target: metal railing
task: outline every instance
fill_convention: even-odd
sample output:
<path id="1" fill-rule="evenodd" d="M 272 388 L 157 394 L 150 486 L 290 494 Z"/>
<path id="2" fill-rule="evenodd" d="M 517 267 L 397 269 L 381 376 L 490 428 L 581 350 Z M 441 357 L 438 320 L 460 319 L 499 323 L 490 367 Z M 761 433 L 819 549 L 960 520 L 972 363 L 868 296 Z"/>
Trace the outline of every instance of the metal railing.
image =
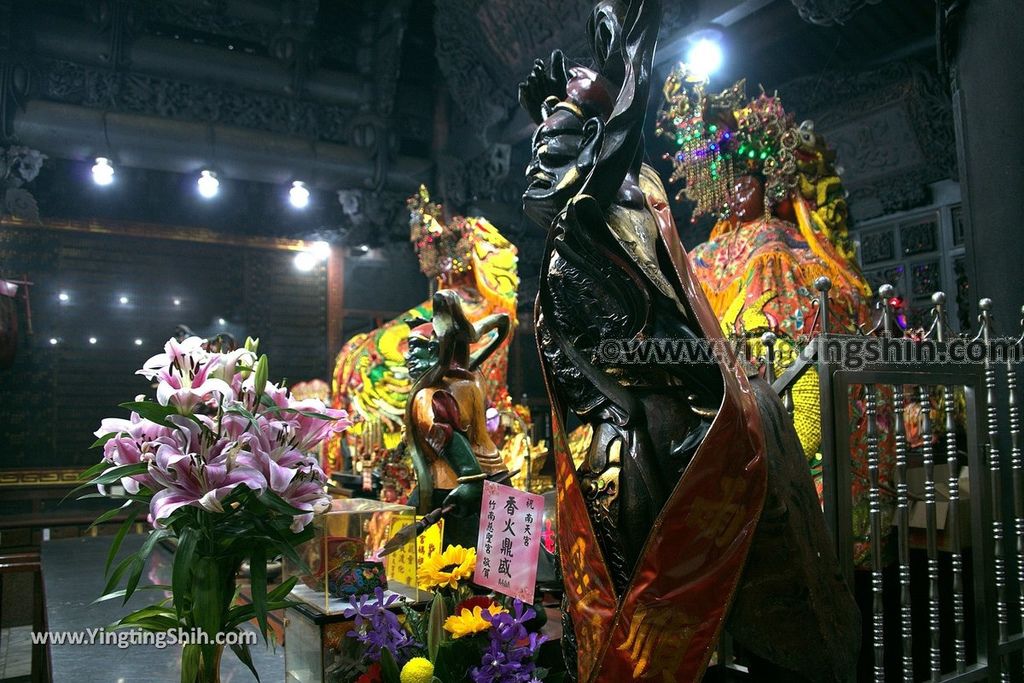
<path id="1" fill-rule="evenodd" d="M 1024 353 L 1023 335 L 997 340 L 989 299 L 980 302 L 979 332 L 974 336 L 952 334 L 946 321 L 945 294 L 933 294 L 930 329 L 905 331 L 898 326 L 891 285 L 879 288 L 877 325 L 856 335 L 831 335 L 828 316 L 830 282 L 824 277 L 815 282 L 818 334 L 779 377 L 775 376 L 777 338 L 769 332 L 760 338 L 767 378 L 791 410 L 793 385 L 809 371 L 817 371 L 820 396 L 823 508 L 843 571 L 858 594 L 865 625 L 859 681 L 1023 681 L 1024 675 L 1024 478 L 1018 360 Z M 860 570 L 855 568 L 852 496 L 854 449 L 866 457 L 868 564 Z M 867 343 L 882 351 L 865 363 L 849 354 L 855 348 L 863 355 Z M 864 443 L 851 444 L 851 437 L 859 425 Z M 907 415 L 916 403 L 913 420 Z"/>

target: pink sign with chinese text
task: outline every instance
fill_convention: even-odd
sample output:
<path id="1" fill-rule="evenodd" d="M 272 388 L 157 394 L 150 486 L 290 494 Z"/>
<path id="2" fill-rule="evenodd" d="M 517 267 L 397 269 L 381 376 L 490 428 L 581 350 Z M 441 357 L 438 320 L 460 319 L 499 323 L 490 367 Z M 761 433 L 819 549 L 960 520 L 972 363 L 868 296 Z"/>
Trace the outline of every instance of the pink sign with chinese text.
<path id="1" fill-rule="evenodd" d="M 474 583 L 531 604 L 534 598 L 544 501 L 543 496 L 522 491 L 490 481 L 485 481 L 481 509 Z"/>

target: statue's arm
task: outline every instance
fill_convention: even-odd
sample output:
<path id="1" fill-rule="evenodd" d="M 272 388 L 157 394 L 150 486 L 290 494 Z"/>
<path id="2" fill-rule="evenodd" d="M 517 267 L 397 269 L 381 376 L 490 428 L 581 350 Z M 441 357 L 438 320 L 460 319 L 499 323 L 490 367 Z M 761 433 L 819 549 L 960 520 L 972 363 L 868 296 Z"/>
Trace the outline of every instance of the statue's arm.
<path id="1" fill-rule="evenodd" d="M 491 331 L 496 331 L 496 335 L 482 348 L 472 354 L 468 369 L 473 372 L 488 359 L 499 347 L 509 334 L 511 326 L 510 316 L 504 313 L 490 315 L 477 322 L 474 327 L 475 336 L 477 341 Z"/>

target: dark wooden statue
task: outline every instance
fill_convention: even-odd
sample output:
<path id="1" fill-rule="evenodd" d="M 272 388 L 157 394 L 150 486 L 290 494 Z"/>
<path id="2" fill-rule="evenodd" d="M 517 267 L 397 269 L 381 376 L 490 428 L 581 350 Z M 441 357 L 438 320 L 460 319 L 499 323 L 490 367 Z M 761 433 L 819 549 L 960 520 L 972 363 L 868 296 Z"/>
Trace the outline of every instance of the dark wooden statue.
<path id="1" fill-rule="evenodd" d="M 508 473 L 487 431 L 485 393 L 478 368 L 500 345 L 510 330 L 510 321 L 506 314 L 489 315 L 474 325 L 466 317 L 459 295 L 450 290 L 439 290 L 433 297 L 433 321 L 411 327 L 406 364 L 414 382 L 406 412 L 406 436 L 419 484 L 413 500 L 420 514 L 442 509 L 445 521 L 444 545 L 476 546 L 484 479 L 505 481 Z M 469 347 L 485 339 L 489 334 L 491 339 L 472 354 Z"/>
<path id="2" fill-rule="evenodd" d="M 756 680 L 841 681 L 851 677 L 860 638 L 856 607 L 842 579 L 792 425 L 779 400 L 762 380 L 751 378 L 728 351 L 708 303 L 690 273 L 659 177 L 644 162 L 643 132 L 660 11 L 658 0 L 600 1 L 588 26 L 597 71 L 568 65 L 557 50 L 547 64 L 539 60 L 520 90 L 520 101 L 537 123 L 524 201 L 524 212 L 548 232 L 536 313 L 537 338 L 554 413 L 559 549 L 566 590 L 565 643 L 570 668 L 583 681 L 701 680 L 723 627 L 747 649 Z M 627 344 L 652 338 L 673 339 L 693 350 L 689 362 L 637 363 L 621 355 Z M 595 430 L 587 456 L 577 471 L 569 455 L 564 429 L 568 410 Z"/>

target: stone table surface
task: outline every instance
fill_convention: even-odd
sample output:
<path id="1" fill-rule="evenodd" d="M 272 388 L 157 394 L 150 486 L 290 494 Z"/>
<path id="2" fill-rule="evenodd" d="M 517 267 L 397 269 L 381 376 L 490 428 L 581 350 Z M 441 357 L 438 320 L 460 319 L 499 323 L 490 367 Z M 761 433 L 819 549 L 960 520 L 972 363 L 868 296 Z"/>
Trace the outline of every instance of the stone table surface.
<path id="1" fill-rule="evenodd" d="M 92 537 L 48 541 L 43 543 L 41 553 L 48 631 L 53 632 L 83 632 L 108 625 L 133 610 L 157 601 L 164 593 L 152 590 L 138 591 L 125 607 L 119 599 L 92 604 L 105 587 L 104 568 L 112 537 Z M 53 682 L 63 683 L 174 683 L 180 680 L 180 645 L 160 649 L 152 645 L 134 645 L 122 649 L 113 644 L 50 645 L 50 662 Z M 261 640 L 251 647 L 254 663 L 264 683 L 284 680 L 284 646 L 265 646 Z M 170 584 L 171 554 L 158 544 L 139 584 Z M 252 674 L 229 649 L 225 648 L 221 672 L 222 683 L 248 683 L 255 680 Z M 119 556 L 123 557 L 139 548 L 146 535 L 133 535 L 125 538 Z"/>

